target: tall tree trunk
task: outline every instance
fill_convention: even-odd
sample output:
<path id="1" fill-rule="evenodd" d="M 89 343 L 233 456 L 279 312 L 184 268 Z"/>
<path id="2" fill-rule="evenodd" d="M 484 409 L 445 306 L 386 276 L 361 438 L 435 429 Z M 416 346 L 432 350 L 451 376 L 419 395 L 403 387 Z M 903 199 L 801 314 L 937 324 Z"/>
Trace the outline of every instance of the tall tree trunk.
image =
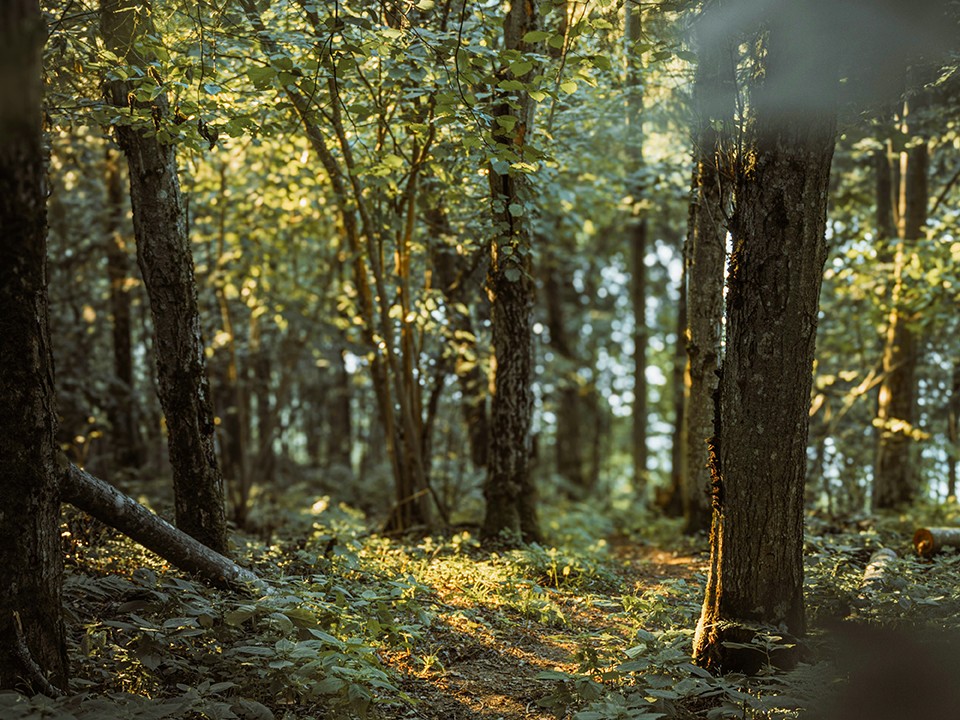
<path id="1" fill-rule="evenodd" d="M 686 447 L 684 497 L 685 532 L 693 533 L 708 529 L 711 521 L 709 494 L 710 474 L 707 440 L 714 434 L 714 396 L 718 383 L 717 371 L 720 363 L 724 268 L 727 229 L 726 218 L 731 191 L 729 154 L 736 93 L 734 49 L 729 41 L 706 41 L 700 25 L 699 54 L 694 88 L 695 98 L 694 146 L 695 170 L 691 201 L 691 219 L 685 255 L 687 281 L 686 294 L 688 319 L 686 380 L 688 385 L 685 425 Z"/>
<path id="2" fill-rule="evenodd" d="M 628 110 L 627 115 L 628 137 L 627 142 L 630 159 L 630 172 L 635 178 L 632 191 L 635 211 L 630 223 L 628 242 L 630 269 L 630 300 L 634 318 L 633 342 L 634 346 L 634 397 L 632 427 L 633 472 L 635 491 L 642 504 L 646 504 L 648 476 L 648 421 L 646 369 L 647 361 L 648 330 L 646 316 L 646 271 L 645 262 L 648 240 L 648 223 L 640 201 L 646 191 L 644 173 L 642 120 L 644 91 L 640 44 L 642 40 L 642 8 L 640 4 L 628 3 L 626 11 L 625 34 L 627 65 L 626 89 Z"/>
<path id="3" fill-rule="evenodd" d="M 65 689 L 68 670 L 61 605 L 62 571 L 59 524 L 60 483 L 56 467 L 56 417 L 52 355 L 50 346 L 46 276 L 46 174 L 41 125 L 42 110 L 41 53 L 46 33 L 38 2 L 11 0 L 0 5 L 0 155 L 0 226 L 3 236 L 0 245 L 0 395 L 4 402 L 0 425 L 0 587 L 0 689 L 50 693 L 51 685 Z"/>
<path id="4" fill-rule="evenodd" d="M 114 370 L 117 382 L 111 393 L 113 401 L 109 413 L 113 434 L 114 456 L 117 466 L 136 469 L 142 467 L 144 460 L 144 448 L 140 433 L 134 385 L 132 345 L 130 285 L 131 281 L 127 245 L 124 235 L 125 208 L 123 182 L 118 153 L 108 149 L 106 159 L 108 211 L 107 246 L 107 264 L 112 322 Z"/>
<path id="5" fill-rule="evenodd" d="M 911 312 L 905 301 L 905 270 L 918 240 L 922 237 L 927 215 L 928 191 L 927 183 L 928 149 L 926 141 L 922 140 L 899 154 L 898 185 L 894 210 L 897 234 L 894 255 L 893 285 L 882 361 L 884 378 L 880 386 L 876 424 L 880 432 L 874 474 L 872 504 L 873 510 L 893 508 L 907 504 L 916 496 L 919 481 L 914 472 L 916 450 L 912 439 L 917 419 L 917 383 L 916 370 L 919 352 L 919 342 L 911 323 Z M 914 96 L 904 102 L 902 133 L 909 134 L 909 115 L 916 111 L 919 97 Z"/>
<path id="6" fill-rule="evenodd" d="M 686 415 L 687 409 L 686 357 L 687 305 L 686 293 L 687 277 L 686 262 L 684 262 L 679 283 L 679 294 L 676 318 L 676 337 L 672 369 L 674 421 L 671 450 L 671 470 L 669 487 L 657 493 L 657 505 L 666 517 L 681 517 L 684 513 L 683 505 L 685 484 L 688 472 L 686 455 L 687 445 Z"/>
<path id="7" fill-rule="evenodd" d="M 328 408 L 330 429 L 327 445 L 327 459 L 328 465 L 338 466 L 338 470 L 348 477 L 352 475 L 352 455 L 353 441 L 352 430 L 353 426 L 351 404 L 351 377 L 346 364 L 345 351 L 341 349 L 337 354 L 332 370 L 333 374 L 332 383 L 328 397 Z"/>
<path id="8" fill-rule="evenodd" d="M 957 488 L 958 465 L 960 467 L 960 360 L 955 360 L 953 366 L 952 383 L 947 410 L 947 437 L 948 441 L 947 460 L 948 465 L 947 480 L 947 496 L 956 498 Z"/>
<path id="9" fill-rule="evenodd" d="M 223 554 L 227 548 L 223 482 L 214 447 L 214 423 L 206 372 L 192 256 L 181 197 L 174 146 L 163 144 L 143 130 L 143 113 L 148 112 L 157 127 L 162 127 L 167 111 L 165 95 L 161 93 L 147 108 L 129 99 L 135 91 L 128 82 L 115 81 L 107 84 L 108 99 L 119 108 L 134 106 L 116 129 L 117 140 L 127 156 L 138 261 L 150 301 L 154 325 L 154 349 L 158 373 L 158 393 L 166 420 L 178 527 L 209 547 Z M 137 49 L 153 31 L 150 3 L 136 0 L 101 0 L 101 29 L 106 46 L 118 56 L 147 73 L 148 61 Z"/>
<path id="10" fill-rule="evenodd" d="M 753 128 L 737 170 L 726 316 L 726 350 L 718 392 L 719 419 L 712 442 L 714 515 L 711 531 L 711 561 L 704 603 L 694 642 L 694 659 L 703 667 L 753 672 L 769 661 L 764 648 L 749 646 L 760 624 L 797 636 L 804 634 L 803 577 L 803 513 L 806 448 L 819 295 L 826 252 L 824 236 L 830 172 L 835 132 L 835 112 L 828 108 L 835 96 L 837 60 L 829 37 L 812 8 L 805 7 L 769 20 L 762 37 L 765 41 L 762 78 L 752 94 Z M 826 104 L 822 107 L 784 107 L 795 91 L 788 79 L 801 82 Z M 792 21 L 806 23 L 810 44 L 791 43 Z M 797 661 L 796 649 L 775 651 L 772 661 L 785 665 Z"/>
<path id="11" fill-rule="evenodd" d="M 451 343 L 455 352 L 454 367 L 462 395 L 462 411 L 470 447 L 470 458 L 475 468 L 486 467 L 490 439 L 488 389 L 489 381 L 478 356 L 476 333 L 470 311 L 481 291 L 480 282 L 473 280 L 479 273 L 477 258 L 459 253 L 448 242 L 455 237 L 441 197 L 431 202 L 424 215 L 434 240 L 430 247 L 430 257 L 436 283 L 445 297 L 448 315 L 447 327 L 452 333 Z"/>
<path id="12" fill-rule="evenodd" d="M 513 170 L 499 172 L 494 162 L 489 173 L 496 236 L 491 241 L 491 262 L 487 286 L 492 305 L 494 360 L 494 390 L 491 409 L 491 436 L 484 493 L 486 508 L 481 534 L 486 538 L 495 538 L 506 532 L 527 542 L 538 541 L 541 535 L 536 510 L 536 494 L 530 471 L 531 453 L 531 425 L 533 409 L 532 375 L 533 367 L 532 316 L 534 285 L 532 273 L 532 240 L 528 209 L 532 188 L 528 176 Z M 522 90 L 513 102 L 502 101 L 494 108 L 495 128 L 494 137 L 501 153 L 522 157 L 532 129 L 536 103 Z M 504 25 L 505 48 L 523 53 L 533 49 L 522 38 L 538 26 L 537 4 L 533 2 L 511 3 Z"/>

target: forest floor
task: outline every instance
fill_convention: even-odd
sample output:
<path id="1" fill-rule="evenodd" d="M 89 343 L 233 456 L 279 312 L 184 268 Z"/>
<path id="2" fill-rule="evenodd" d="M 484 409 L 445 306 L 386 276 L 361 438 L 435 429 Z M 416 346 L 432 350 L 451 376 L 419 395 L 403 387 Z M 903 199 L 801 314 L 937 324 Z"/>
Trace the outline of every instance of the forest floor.
<path id="1" fill-rule="evenodd" d="M 503 604 L 493 594 L 487 604 L 465 599 L 459 586 L 437 586 L 438 600 L 450 609 L 433 625 L 417 650 L 436 649 L 433 662 L 424 664 L 416 652 L 385 652 L 382 659 L 402 677 L 401 687 L 416 703 L 411 707 L 394 706 L 382 714 L 392 720 L 415 718 L 422 720 L 549 720 L 563 716 L 568 702 L 577 700 L 577 689 L 565 686 L 564 679 L 592 673 L 602 675 L 604 666 L 622 661 L 626 649 L 635 644 L 637 625 L 631 620 L 623 599 L 656 595 L 666 581 L 691 581 L 696 573 L 706 573 L 707 554 L 672 553 L 643 544 L 613 539 L 610 564 L 619 581 L 586 593 L 580 588 L 548 590 L 556 614 L 545 622 Z"/>

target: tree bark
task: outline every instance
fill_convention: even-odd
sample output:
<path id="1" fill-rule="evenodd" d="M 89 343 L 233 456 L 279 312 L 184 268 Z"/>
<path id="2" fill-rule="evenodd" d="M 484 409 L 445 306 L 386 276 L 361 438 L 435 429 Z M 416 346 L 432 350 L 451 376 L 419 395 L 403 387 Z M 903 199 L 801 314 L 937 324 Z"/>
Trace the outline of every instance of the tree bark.
<path id="1" fill-rule="evenodd" d="M 917 418 L 917 383 L 916 370 L 919 357 L 919 342 L 911 322 L 911 312 L 905 301 L 905 268 L 923 231 L 926 221 L 928 197 L 927 173 L 928 167 L 928 150 L 926 140 L 922 140 L 900 153 L 895 213 L 897 235 L 894 257 L 893 285 L 882 361 L 884 377 L 879 389 L 878 410 L 875 423 L 879 430 L 872 499 L 873 510 L 893 508 L 909 504 L 917 495 L 919 479 L 914 472 L 916 450 L 913 440 Z M 918 98 L 914 96 L 904 103 L 904 119 L 916 110 Z M 906 119 L 901 128 L 905 134 L 911 130 Z"/>
<path id="2" fill-rule="evenodd" d="M 825 28 L 817 28 L 817 16 L 798 18 L 810 24 L 812 42 L 805 46 L 792 42 L 790 22 L 815 9 L 807 7 L 777 18 L 769 17 L 760 35 L 765 45 L 762 68 L 751 96 L 753 127 L 737 170 L 732 231 L 734 247 L 729 266 L 726 320 L 727 341 L 718 394 L 720 418 L 712 443 L 713 522 L 711 530 L 711 560 L 705 599 L 692 650 L 696 663 L 711 669 L 755 672 L 769 661 L 763 647 L 749 648 L 760 626 L 776 628 L 775 633 L 801 636 L 805 629 L 803 598 L 803 507 L 807 436 L 819 295 L 826 250 L 824 237 L 830 173 L 835 133 L 836 54 Z M 823 107 L 784 106 L 795 87 L 786 79 L 800 67 L 805 71 L 801 79 L 825 101 Z M 784 667 L 798 661 L 798 649 L 778 648 L 771 660 Z"/>
<path id="3" fill-rule="evenodd" d="M 686 384 L 688 389 L 685 422 L 686 446 L 684 496 L 685 533 L 699 532 L 710 528 L 711 512 L 709 496 L 710 474 L 707 440 L 713 435 L 714 417 L 713 395 L 718 385 L 717 371 L 720 363 L 724 267 L 726 255 L 726 217 L 731 195 L 730 161 L 731 125 L 734 115 L 736 93 L 734 49 L 729 41 L 706 39 L 701 25 L 698 51 L 699 55 L 694 88 L 696 108 L 694 131 L 695 174 L 691 200 L 691 219 L 685 255 L 687 282 L 686 295 L 688 320 Z"/>
<path id="4" fill-rule="evenodd" d="M 482 538 L 493 539 L 508 534 L 527 542 L 538 541 L 541 536 L 536 509 L 536 493 L 530 470 L 532 445 L 531 426 L 533 407 L 532 377 L 533 361 L 532 311 L 534 289 L 529 201 L 532 193 L 531 183 L 524 173 L 514 170 L 499 172 L 494 162 L 489 170 L 495 233 L 491 246 L 491 262 L 487 285 L 492 307 L 494 359 L 494 390 L 491 408 L 491 434 L 484 493 L 486 509 L 481 532 Z M 501 155 L 522 157 L 531 132 L 536 105 L 524 90 L 511 103 L 504 99 L 494 108 L 494 136 Z M 504 24 L 504 44 L 507 49 L 527 52 L 533 49 L 522 38 L 539 26 L 536 2 L 518 2 L 510 5 Z"/>
<path id="5" fill-rule="evenodd" d="M 627 64 L 628 151 L 631 165 L 630 172 L 635 178 L 632 184 L 634 213 L 631 218 L 628 234 L 630 273 L 630 300 L 634 318 L 633 338 L 634 380 L 634 396 L 632 426 L 632 445 L 634 489 L 642 505 L 646 504 L 648 476 L 648 421 L 646 368 L 647 362 L 648 328 L 646 318 L 646 271 L 645 262 L 648 240 L 648 222 L 640 202 L 645 193 L 642 122 L 644 89 L 640 52 L 636 49 L 642 39 L 642 7 L 638 4 L 627 4 L 625 23 L 625 36 Z"/>
<path id="6" fill-rule="evenodd" d="M 50 345 L 46 280 L 46 174 L 41 125 L 42 111 L 41 54 L 46 32 L 38 2 L 13 0 L 0 4 L 0 152 L 0 394 L 5 404 L 0 420 L 0 589 L 0 689 L 36 692 L 50 691 L 50 685 L 66 688 L 68 669 L 61 605 L 62 571 L 59 525 L 59 479 L 56 469 L 56 417 L 52 355 Z"/>
<path id="7" fill-rule="evenodd" d="M 193 263 L 182 202 L 174 146 L 161 144 L 155 134 L 143 128 L 140 103 L 130 99 L 135 90 L 128 82 L 115 81 L 108 84 L 107 97 L 117 107 L 135 106 L 116 128 L 117 140 L 127 156 L 139 267 L 149 296 L 154 324 L 154 349 L 158 373 L 158 393 L 167 423 L 170 461 L 172 466 L 177 526 L 217 552 L 226 552 L 227 544 L 223 481 L 214 448 L 214 421 L 207 380 Z M 145 69 L 149 61 L 136 50 L 153 30 L 149 4 L 130 0 L 101 0 L 101 30 L 107 47 L 130 64 Z M 167 108 L 163 93 L 151 103 L 149 111 L 158 128 L 162 125 Z"/>
<path id="8" fill-rule="evenodd" d="M 61 466 L 63 500 L 119 531 L 184 571 L 197 574 L 216 586 L 247 594 L 252 590 L 263 593 L 269 592 L 268 588 L 254 573 L 239 566 L 229 559 L 174 527 L 142 505 L 104 481 L 97 478 L 64 460 Z"/>

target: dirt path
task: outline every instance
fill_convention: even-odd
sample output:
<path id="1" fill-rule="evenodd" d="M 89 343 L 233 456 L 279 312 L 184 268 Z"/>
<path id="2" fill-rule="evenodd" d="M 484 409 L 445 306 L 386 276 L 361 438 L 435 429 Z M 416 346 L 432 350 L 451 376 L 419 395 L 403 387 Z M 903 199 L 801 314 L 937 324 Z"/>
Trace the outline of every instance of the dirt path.
<path id="1" fill-rule="evenodd" d="M 621 593 L 634 596 L 654 588 L 666 579 L 687 578 L 704 567 L 704 558 L 677 556 L 653 548 L 624 545 L 615 548 L 615 556 L 622 564 L 617 574 L 622 578 L 616 591 L 586 595 L 578 592 L 548 591 L 551 606 L 558 609 L 565 622 L 539 622 L 509 608 L 481 604 L 467 607 L 454 588 L 437 590 L 442 610 L 426 636 L 410 651 L 385 654 L 384 661 L 402 674 L 401 689 L 415 701 L 413 706 L 386 708 L 382 716 L 389 719 L 416 718 L 423 720 L 552 720 L 559 716 L 540 704 L 552 696 L 564 707 L 558 695 L 559 681 L 537 678 L 542 672 L 583 673 L 584 668 L 602 666 L 603 660 L 626 648 L 636 628 L 625 612 Z"/>

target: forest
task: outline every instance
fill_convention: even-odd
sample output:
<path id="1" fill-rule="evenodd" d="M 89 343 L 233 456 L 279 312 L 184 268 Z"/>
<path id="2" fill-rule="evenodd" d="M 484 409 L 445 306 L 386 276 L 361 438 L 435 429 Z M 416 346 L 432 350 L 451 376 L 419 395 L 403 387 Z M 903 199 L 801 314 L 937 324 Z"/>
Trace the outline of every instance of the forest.
<path id="1" fill-rule="evenodd" d="M 957 717 L 960 698 L 960 132 L 960 2 L 944 0 L 3 0 L 0 21 L 0 719 L 417 720 L 891 719 Z"/>

